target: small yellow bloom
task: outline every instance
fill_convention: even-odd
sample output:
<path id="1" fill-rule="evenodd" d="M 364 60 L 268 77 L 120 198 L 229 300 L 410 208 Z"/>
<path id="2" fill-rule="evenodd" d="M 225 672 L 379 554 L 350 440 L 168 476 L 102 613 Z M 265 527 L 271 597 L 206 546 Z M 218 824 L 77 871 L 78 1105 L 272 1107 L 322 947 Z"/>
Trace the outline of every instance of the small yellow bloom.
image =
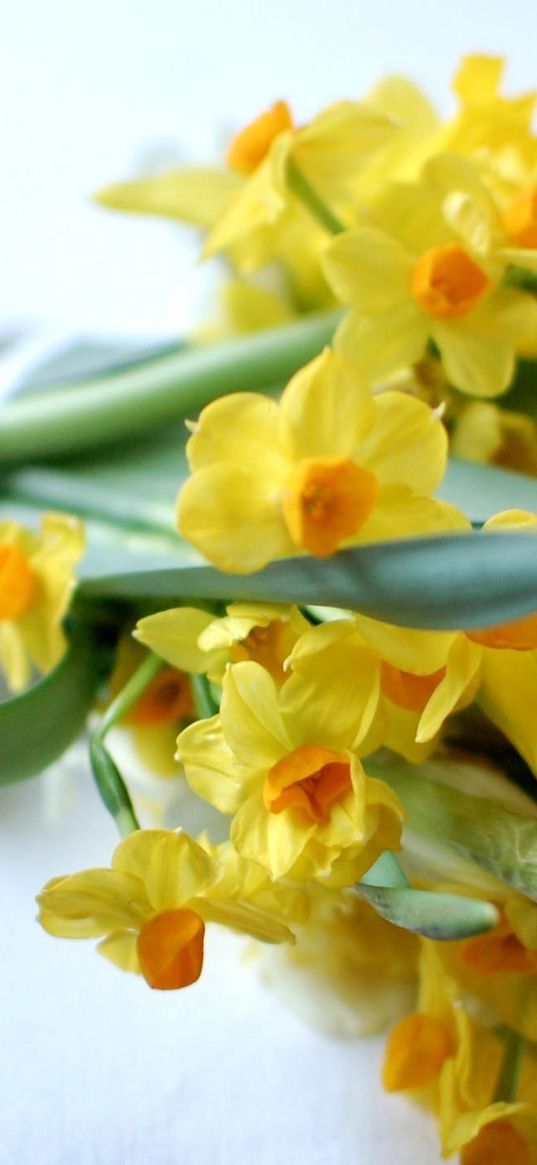
<path id="1" fill-rule="evenodd" d="M 302 881 L 317 878 L 333 886 L 349 885 L 362 875 L 385 848 L 398 849 L 402 811 L 397 799 L 383 782 L 367 778 L 354 750 L 369 728 L 378 696 L 378 670 L 370 653 L 364 650 L 354 673 L 341 666 L 344 653 L 340 653 L 331 670 L 321 667 L 306 677 L 292 676 L 279 688 L 259 664 L 244 661 L 229 668 L 224 678 L 220 715 L 190 726 L 178 737 L 178 754 L 192 789 L 224 813 L 233 815 L 230 837 L 238 852 L 263 866 L 274 878 L 288 877 Z"/>
<path id="2" fill-rule="evenodd" d="M 43 517 L 40 532 L 36 534 L 9 520 L 0 521 L 0 661 L 11 688 L 17 691 L 25 687 L 30 679 L 32 664 L 45 673 L 58 662 L 64 650 L 65 642 L 61 624 L 74 586 L 73 568 L 85 549 L 83 527 L 77 519 L 62 514 L 48 514 Z"/>
<path id="3" fill-rule="evenodd" d="M 134 633 L 136 639 L 155 652 L 174 667 L 188 672 L 206 674 L 214 682 L 221 683 L 227 664 L 251 659 L 266 668 L 278 683 L 285 678 L 284 663 L 298 638 L 310 625 L 297 608 L 274 604 L 228 604 L 226 617 L 216 617 L 209 612 L 195 608 L 183 607 L 160 612 L 140 620 Z"/>
<path id="4" fill-rule="evenodd" d="M 537 426 L 534 420 L 528 416 L 498 407 L 491 401 L 468 401 L 457 412 L 451 437 L 451 453 L 456 457 L 480 463 L 489 463 L 537 477 Z"/>
<path id="5" fill-rule="evenodd" d="M 454 509 L 428 497 L 443 477 L 448 439 L 438 415 L 424 404 L 396 390 L 374 398 L 362 379 L 340 354 L 327 349 L 292 378 L 279 403 L 255 394 L 235 394 L 213 402 L 202 412 L 186 448 L 192 473 L 177 499 L 179 530 L 219 568 L 243 574 L 260 568 L 272 559 L 305 552 L 326 557 L 341 547 L 412 534 L 459 528 L 466 523 Z"/>
<path id="6" fill-rule="evenodd" d="M 339 299 L 352 309 L 339 327 L 335 344 L 375 383 L 422 358 L 430 340 L 438 348 L 448 380 L 457 388 L 472 395 L 492 397 L 506 390 L 512 377 L 519 344 L 532 334 L 537 334 L 537 305 L 531 295 L 499 284 L 508 263 L 522 259 L 532 266 L 535 254 L 500 246 L 487 216 L 491 199 L 481 186 L 468 211 L 468 171 L 463 160 L 447 158 L 432 162 L 421 181 L 412 186 L 390 185 L 376 201 L 371 214 L 372 223 L 341 234 L 327 246 L 322 262 L 328 281 Z M 457 208 L 447 213 L 454 199 Z"/>
<path id="7" fill-rule="evenodd" d="M 78 874 L 52 879 L 38 896 L 39 920 L 47 933 L 64 938 L 102 938 L 97 950 L 122 969 L 142 974 L 151 987 L 166 990 L 188 986 L 199 978 L 203 964 L 205 923 L 215 922 L 267 942 L 293 941 L 293 937 L 283 920 L 285 908 L 280 905 L 277 916 L 257 904 L 258 880 L 254 875 L 253 893 L 244 892 L 241 876 L 249 871 L 245 861 L 230 874 L 224 851 L 224 867 L 219 862 L 219 847 L 215 847 L 211 856 L 185 833 L 160 830 L 145 830 L 133 833 L 115 849 L 111 869 L 89 869 Z M 283 888 L 279 896 L 280 903 L 286 898 Z M 279 901 L 276 890 L 271 901 Z"/>

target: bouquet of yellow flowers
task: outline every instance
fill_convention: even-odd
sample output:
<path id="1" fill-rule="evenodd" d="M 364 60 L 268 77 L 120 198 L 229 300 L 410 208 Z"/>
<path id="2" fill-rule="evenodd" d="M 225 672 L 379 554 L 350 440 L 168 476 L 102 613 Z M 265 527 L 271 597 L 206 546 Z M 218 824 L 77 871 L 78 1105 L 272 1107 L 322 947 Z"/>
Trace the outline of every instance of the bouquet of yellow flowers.
<path id="1" fill-rule="evenodd" d="M 389 1025 L 382 1082 L 388 1091 L 407 1091 L 437 1115 L 442 1152 L 468 1165 L 533 1165 L 537 1160 L 537 737 L 533 706 L 537 669 L 537 148 L 531 122 L 537 95 L 502 96 L 500 59 L 465 58 L 455 75 L 456 113 L 444 122 L 411 80 L 389 76 L 361 101 L 338 101 L 301 126 L 282 100 L 237 132 L 220 167 L 189 168 L 112 186 L 96 196 L 105 207 L 178 219 L 204 231 L 203 255 L 225 257 L 219 315 L 192 339 L 96 377 L 57 385 L 5 404 L 0 439 L 5 516 L 0 523 L 0 661 L 13 695 L 0 706 L 0 779 L 6 784 L 35 776 L 84 733 L 96 786 L 122 837 L 109 866 L 54 877 L 38 895 L 40 924 L 53 936 L 98 939 L 99 953 L 160 991 L 190 987 L 203 972 L 205 926 L 219 924 L 280 948 L 269 965 L 276 980 L 291 970 L 368 1013 L 361 1030 Z M 127 735 L 158 787 L 188 786 L 205 827 L 195 838 L 134 793 L 121 749 Z"/>

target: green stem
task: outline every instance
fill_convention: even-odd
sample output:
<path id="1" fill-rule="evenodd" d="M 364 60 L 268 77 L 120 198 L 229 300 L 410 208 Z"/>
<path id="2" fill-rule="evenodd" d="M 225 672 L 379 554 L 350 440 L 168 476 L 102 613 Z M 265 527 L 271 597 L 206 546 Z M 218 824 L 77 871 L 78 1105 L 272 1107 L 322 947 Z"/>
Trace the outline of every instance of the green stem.
<path id="1" fill-rule="evenodd" d="M 346 227 L 321 198 L 311 185 L 293 159 L 288 158 L 286 174 L 288 185 L 291 191 L 308 211 L 330 234 L 335 235 L 345 231 Z"/>
<path id="2" fill-rule="evenodd" d="M 210 683 L 206 676 L 199 674 L 191 674 L 191 685 L 197 712 L 199 720 L 209 718 L 218 713 L 219 709 L 218 705 L 214 699 L 211 690 Z"/>
<path id="3" fill-rule="evenodd" d="M 385 851 L 377 860 L 374 864 L 366 873 L 360 881 L 365 885 L 396 888 L 408 887 L 408 882 L 400 866 L 398 859 L 392 851 Z"/>
<path id="4" fill-rule="evenodd" d="M 163 660 L 152 652 L 144 660 L 109 706 L 101 722 L 98 732 L 99 738 L 102 742 L 108 732 L 133 706 L 152 680 L 163 667 Z"/>
<path id="5" fill-rule="evenodd" d="M 503 1057 L 497 1081 L 493 1102 L 502 1101 L 508 1103 L 515 1101 L 517 1097 L 519 1075 L 525 1048 L 525 1039 L 521 1034 L 513 1029 L 508 1029 Z"/>
<path id="6" fill-rule="evenodd" d="M 265 389 L 284 382 L 329 342 L 341 316 L 338 310 L 306 316 L 283 326 L 212 344 L 170 353 L 111 374 L 69 384 L 10 402 L 3 408 L 0 430 L 0 464 L 20 463 L 30 458 L 43 458 L 98 446 L 119 439 L 127 439 L 185 415 L 196 414 L 208 401 L 228 392 Z"/>

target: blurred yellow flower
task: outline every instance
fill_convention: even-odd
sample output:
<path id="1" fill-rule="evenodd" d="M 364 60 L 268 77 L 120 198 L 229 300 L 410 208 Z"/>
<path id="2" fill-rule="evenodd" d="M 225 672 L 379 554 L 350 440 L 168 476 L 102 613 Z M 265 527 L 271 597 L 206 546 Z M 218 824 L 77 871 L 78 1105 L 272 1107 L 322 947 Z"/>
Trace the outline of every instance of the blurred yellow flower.
<path id="1" fill-rule="evenodd" d="M 65 646 L 62 624 L 74 585 L 74 567 L 84 551 L 84 534 L 82 525 L 75 517 L 50 513 L 42 518 L 40 533 L 35 533 L 10 520 L 0 521 L 0 662 L 11 688 L 17 691 L 25 687 L 30 678 L 33 664 L 45 673 L 59 661 Z"/>

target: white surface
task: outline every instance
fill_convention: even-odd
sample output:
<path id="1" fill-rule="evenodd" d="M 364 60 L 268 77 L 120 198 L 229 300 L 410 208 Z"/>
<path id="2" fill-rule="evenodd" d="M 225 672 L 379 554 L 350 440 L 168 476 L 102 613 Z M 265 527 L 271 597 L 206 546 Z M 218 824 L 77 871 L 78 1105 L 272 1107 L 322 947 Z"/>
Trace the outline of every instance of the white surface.
<path id="1" fill-rule="evenodd" d="M 3 1002 L 0 1025 L 3 1068 L 0 1095 L 0 1165 L 202 1165 L 391 1165 L 437 1165 L 436 1133 L 432 1123 L 403 1099 L 384 1096 L 378 1082 L 382 1045 L 381 1040 L 341 1041 L 317 1034 L 290 1013 L 259 979 L 253 964 L 244 958 L 248 943 L 214 927 L 209 930 L 204 971 L 199 983 L 179 993 L 152 992 L 141 979 L 121 973 L 93 952 L 91 943 L 54 940 L 34 923 L 34 894 L 50 876 L 91 865 L 106 864 L 117 838 L 86 773 L 80 767 L 71 787 L 71 803 L 54 825 L 43 826 L 41 791 L 38 781 L 3 791 L 0 833 L 0 915 L 4 940 L 0 974 Z"/>
<path id="2" fill-rule="evenodd" d="M 132 173 L 158 146 L 177 160 L 215 160 L 225 129 L 239 125 L 279 96 L 287 96 L 301 119 L 331 99 L 360 96 L 382 73 L 405 72 L 424 84 L 443 109 L 449 105 L 448 81 L 461 54 L 469 50 L 503 52 L 509 57 L 508 89 L 515 93 L 534 84 L 534 4 L 528 0 L 404 0 L 323 0 L 207 2 L 119 0 L 20 0 L 3 11 L 0 51 L 0 102 L 4 113 L 2 134 L 0 327 L 16 320 L 42 329 L 160 334 L 183 330 L 199 313 L 208 278 L 194 265 L 195 243 L 180 229 L 163 222 L 117 217 L 89 204 L 91 190 Z M 0 1165 L 284 1165 L 435 1165 L 439 1161 L 433 1125 L 404 1101 L 383 1096 L 378 1082 L 381 1042 L 340 1043 L 310 1031 L 259 983 L 253 968 L 241 961 L 244 944 L 215 930 L 209 938 L 205 971 L 200 984 L 176 995 L 155 993 L 94 955 L 89 944 L 49 939 L 34 923 L 33 894 L 53 875 L 107 862 L 116 836 L 85 774 L 79 771 L 72 806 L 54 823 L 45 824 L 40 782 L 2 791 L 0 825 L 1 1015 Z"/>

